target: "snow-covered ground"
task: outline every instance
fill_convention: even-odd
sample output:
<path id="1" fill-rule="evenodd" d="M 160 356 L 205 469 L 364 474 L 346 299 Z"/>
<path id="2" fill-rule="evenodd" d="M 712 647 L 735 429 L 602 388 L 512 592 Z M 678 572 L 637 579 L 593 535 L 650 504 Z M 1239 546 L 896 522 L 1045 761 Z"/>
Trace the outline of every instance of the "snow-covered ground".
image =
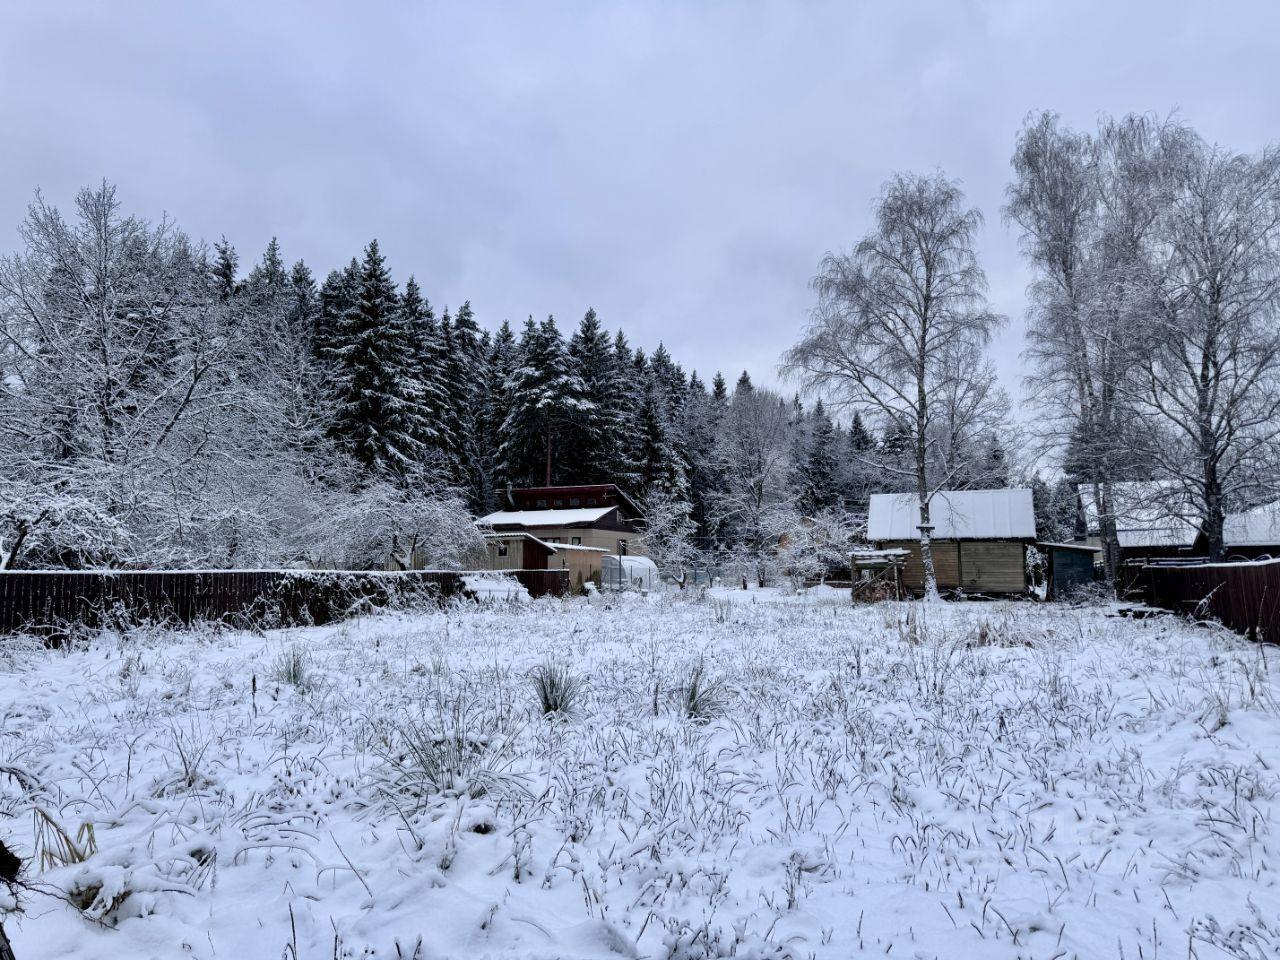
<path id="1" fill-rule="evenodd" d="M 493 604 L 414 616 L 388 615 L 328 628 L 267 633 L 145 633 L 102 637 L 70 653 L 0 646 L 0 838 L 34 859 L 22 916 L 4 918 L 18 958 L 325 960 L 335 957 L 774 957 L 1043 958 L 1272 957 L 1280 948 L 1280 653 L 1164 617 L 1134 623 L 1089 610 L 1015 603 L 850 606 L 842 593 L 720 592 L 698 602 L 676 596 Z M 543 718 L 531 676 L 546 664 L 567 667 L 582 684 L 569 717 Z"/>

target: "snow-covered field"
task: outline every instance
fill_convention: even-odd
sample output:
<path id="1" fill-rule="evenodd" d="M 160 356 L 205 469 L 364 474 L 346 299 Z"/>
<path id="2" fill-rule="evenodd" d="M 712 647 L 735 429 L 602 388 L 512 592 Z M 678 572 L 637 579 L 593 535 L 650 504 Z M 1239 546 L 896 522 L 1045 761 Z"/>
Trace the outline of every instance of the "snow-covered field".
<path id="1" fill-rule="evenodd" d="M 1132 623 L 1093 609 L 986 603 L 851 607 L 842 593 L 796 600 L 776 594 L 545 601 L 373 618 L 329 628 L 266 633 L 146 633 L 101 637 L 68 654 L 0 646 L 0 837 L 33 860 L 22 916 L 4 918 L 18 959 L 111 957 L 330 960 L 334 957 L 776 957 L 1041 958 L 1274 957 L 1280 949 L 1280 653 L 1163 617 Z M 568 717 L 543 717 L 532 679 L 565 666 L 581 684 Z"/>

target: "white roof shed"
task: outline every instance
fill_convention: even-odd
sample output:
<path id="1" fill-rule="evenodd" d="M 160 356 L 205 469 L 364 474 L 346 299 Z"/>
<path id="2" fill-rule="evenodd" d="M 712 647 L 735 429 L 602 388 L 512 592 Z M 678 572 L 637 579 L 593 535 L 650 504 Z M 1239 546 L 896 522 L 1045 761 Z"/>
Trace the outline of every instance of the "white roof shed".
<path id="1" fill-rule="evenodd" d="M 1224 519 L 1223 539 L 1226 546 L 1272 546 L 1280 544 L 1280 501 L 1259 506 L 1246 511 L 1227 515 Z"/>
<path id="2" fill-rule="evenodd" d="M 995 540 L 999 539 L 1034 540 L 1036 536 L 1032 493 L 1027 487 L 989 490 L 939 491 L 929 499 L 933 539 Z M 915 494 L 877 494 L 870 497 L 867 536 L 873 542 L 915 540 L 919 538 L 919 500 Z"/>
<path id="3" fill-rule="evenodd" d="M 1114 514 L 1117 542 L 1123 548 L 1191 547 L 1199 533 L 1199 523 L 1194 517 L 1194 509 L 1182 491 L 1170 481 L 1117 481 L 1110 485 L 1111 508 Z M 1082 490 L 1082 503 L 1087 527 L 1092 533 L 1099 530 L 1098 512 L 1092 494 Z"/>

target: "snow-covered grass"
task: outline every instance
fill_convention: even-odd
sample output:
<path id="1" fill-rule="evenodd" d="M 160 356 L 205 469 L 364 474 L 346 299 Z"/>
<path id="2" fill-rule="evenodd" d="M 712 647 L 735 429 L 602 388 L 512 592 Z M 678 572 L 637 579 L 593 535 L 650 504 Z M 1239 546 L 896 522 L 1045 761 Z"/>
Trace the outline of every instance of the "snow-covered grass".
<path id="1" fill-rule="evenodd" d="M 0 837 L 30 860 L 24 917 L 5 919 L 18 959 L 174 957 L 305 960 L 509 956 L 1044 958 L 1273 957 L 1280 949 L 1280 684 L 1275 651 L 1164 617 L 1134 622 L 1106 616 L 1106 609 L 983 603 L 850 607 L 843 596 L 724 591 L 700 601 L 678 596 L 491 604 L 265 634 L 222 632 L 105 635 L 72 652 L 0 649 Z"/>

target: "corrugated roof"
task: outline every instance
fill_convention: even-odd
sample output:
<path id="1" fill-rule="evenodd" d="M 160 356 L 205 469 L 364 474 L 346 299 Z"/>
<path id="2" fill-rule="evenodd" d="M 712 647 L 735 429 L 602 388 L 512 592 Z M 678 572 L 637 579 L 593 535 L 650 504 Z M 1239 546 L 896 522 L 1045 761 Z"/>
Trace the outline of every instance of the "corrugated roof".
<path id="1" fill-rule="evenodd" d="M 616 505 L 596 508 L 530 510 L 532 511 L 498 511 L 481 518 L 478 522 L 483 525 L 497 526 L 502 525 L 518 525 L 528 527 L 560 527 L 583 523 L 593 523 L 616 509 Z"/>
<path id="2" fill-rule="evenodd" d="M 933 539 L 1034 539 L 1036 535 L 1031 491 L 1027 487 L 990 490 L 938 491 L 929 500 Z M 919 538 L 919 500 L 915 494 L 877 494 L 870 497 L 867 538 L 872 541 L 913 540 Z"/>
<path id="3" fill-rule="evenodd" d="M 507 540 L 527 540 L 540 545 L 555 554 L 562 545 L 553 544 L 542 540 L 530 533 L 518 531 L 505 531 L 503 532 L 493 532 L 482 534 L 485 539 L 494 541 Z"/>
<path id="4" fill-rule="evenodd" d="M 1274 503 L 1258 506 L 1246 511 L 1227 515 L 1224 520 L 1223 538 L 1225 546 L 1261 546 L 1280 545 L 1280 500 Z"/>

